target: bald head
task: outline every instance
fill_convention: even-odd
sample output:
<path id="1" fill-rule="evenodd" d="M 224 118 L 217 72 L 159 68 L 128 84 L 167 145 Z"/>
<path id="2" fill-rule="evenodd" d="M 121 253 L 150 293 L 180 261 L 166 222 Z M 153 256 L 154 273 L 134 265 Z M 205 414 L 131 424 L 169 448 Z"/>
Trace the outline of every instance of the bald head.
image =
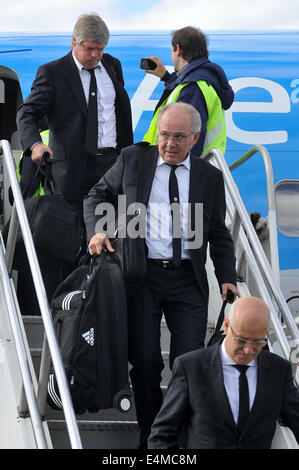
<path id="1" fill-rule="evenodd" d="M 228 316 L 229 321 L 234 325 L 234 322 L 246 324 L 258 324 L 260 327 L 268 329 L 270 316 L 269 308 L 264 301 L 256 297 L 242 297 L 235 301 L 230 310 Z"/>
<path id="2" fill-rule="evenodd" d="M 270 314 L 269 309 L 263 300 L 255 297 L 242 297 L 234 303 L 228 315 L 224 320 L 224 331 L 226 335 L 225 346 L 227 352 L 236 363 L 243 364 L 247 364 L 253 360 L 260 352 L 262 348 L 255 345 L 256 343 L 265 339 L 269 325 Z M 241 338 L 248 343 L 243 346 L 238 343 L 237 338 Z"/>

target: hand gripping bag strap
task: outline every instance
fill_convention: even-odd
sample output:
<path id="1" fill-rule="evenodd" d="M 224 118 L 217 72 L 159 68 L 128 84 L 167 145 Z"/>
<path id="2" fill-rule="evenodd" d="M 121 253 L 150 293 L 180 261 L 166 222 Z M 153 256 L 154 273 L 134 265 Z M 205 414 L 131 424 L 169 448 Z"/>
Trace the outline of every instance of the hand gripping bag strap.
<path id="1" fill-rule="evenodd" d="M 35 173 L 30 186 L 26 188 L 25 186 L 23 193 L 22 194 L 24 200 L 28 198 L 32 193 L 34 189 L 37 184 L 38 179 L 42 174 L 45 178 L 45 184 L 49 189 L 50 187 L 49 183 L 51 179 L 52 179 L 51 174 L 49 158 L 49 155 L 46 151 L 42 156 L 42 157 L 37 166 L 36 172 Z"/>
<path id="2" fill-rule="evenodd" d="M 223 301 L 221 309 L 218 318 L 216 326 L 214 332 L 209 341 L 207 346 L 211 346 L 213 344 L 217 342 L 220 342 L 225 335 L 224 334 L 222 330 L 220 330 L 224 320 L 224 314 L 227 303 L 232 303 L 234 300 L 234 295 L 232 291 L 228 289 L 227 294 L 227 299 Z"/>

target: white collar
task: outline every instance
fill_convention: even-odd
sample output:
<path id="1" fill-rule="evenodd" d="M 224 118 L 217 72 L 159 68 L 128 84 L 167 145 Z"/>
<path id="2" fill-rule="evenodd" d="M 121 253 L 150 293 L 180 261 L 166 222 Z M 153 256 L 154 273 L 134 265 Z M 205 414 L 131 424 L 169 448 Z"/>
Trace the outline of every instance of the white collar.
<path id="1" fill-rule="evenodd" d="M 190 151 L 188 155 L 181 163 L 180 161 L 180 165 L 181 165 L 185 166 L 189 171 L 191 167 L 190 153 Z M 166 164 L 166 163 L 161 156 L 160 154 L 157 162 L 157 166 L 161 166 L 162 164 Z"/>
<path id="2" fill-rule="evenodd" d="M 226 338 L 225 338 L 221 345 L 220 350 L 220 354 L 222 362 L 225 365 L 233 365 L 238 364 L 234 361 L 233 361 L 229 355 L 226 350 L 225 345 Z M 256 366 L 256 358 L 246 365 L 249 366 Z"/>
<path id="3" fill-rule="evenodd" d="M 78 61 L 78 60 L 75 56 L 74 51 L 72 51 L 72 55 L 75 63 L 79 71 L 79 72 L 83 70 L 84 69 L 86 68 Z M 98 66 L 100 70 L 101 68 L 101 61 L 99 61 L 96 67 L 97 68 Z"/>

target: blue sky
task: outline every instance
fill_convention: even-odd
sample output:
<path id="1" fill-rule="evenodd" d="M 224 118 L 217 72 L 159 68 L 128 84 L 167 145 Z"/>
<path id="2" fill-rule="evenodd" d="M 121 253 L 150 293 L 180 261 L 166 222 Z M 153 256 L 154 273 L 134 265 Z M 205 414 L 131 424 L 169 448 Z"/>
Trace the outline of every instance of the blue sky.
<path id="1" fill-rule="evenodd" d="M 178 3 L 174 0 L 84 0 L 51 0 L 51 2 L 43 2 L 39 0 L 1 0 L 0 32 L 13 31 L 56 31 L 71 32 L 74 24 L 80 14 L 95 11 L 104 19 L 110 30 L 170 30 L 189 25 L 199 26 L 203 31 L 216 30 L 270 29 L 281 30 L 299 30 L 298 0 L 239 0 L 184 0 Z"/>
<path id="2" fill-rule="evenodd" d="M 162 2 L 160 1 L 162 0 L 131 0 L 125 1 L 120 0 L 113 2 L 115 5 L 115 7 L 120 8 L 124 13 L 129 14 L 137 13 L 141 13 L 146 11 L 152 7 Z"/>

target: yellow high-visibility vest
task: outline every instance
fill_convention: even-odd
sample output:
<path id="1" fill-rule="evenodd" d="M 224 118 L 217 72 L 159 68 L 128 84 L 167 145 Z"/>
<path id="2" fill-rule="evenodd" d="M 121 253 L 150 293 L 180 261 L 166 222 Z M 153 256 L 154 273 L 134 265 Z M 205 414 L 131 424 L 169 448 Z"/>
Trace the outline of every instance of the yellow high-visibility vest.
<path id="1" fill-rule="evenodd" d="M 41 133 L 42 142 L 46 145 L 48 145 L 49 139 L 49 130 L 46 130 L 42 132 Z M 19 182 L 21 178 L 21 167 L 23 156 L 24 158 L 24 153 L 22 153 L 17 166 L 17 175 Z M 33 197 L 37 196 L 44 195 L 44 190 L 41 184 L 37 190 L 32 196 Z"/>
<path id="2" fill-rule="evenodd" d="M 212 148 L 219 148 L 224 155 L 226 144 L 226 128 L 224 111 L 222 107 L 221 101 L 213 87 L 202 80 L 196 82 L 205 97 L 208 112 L 207 129 L 206 135 L 204 143 L 203 153 L 205 153 Z M 143 139 L 153 145 L 157 145 L 158 130 L 157 121 L 159 112 L 161 108 L 170 103 L 176 102 L 183 87 L 189 84 L 184 82 L 184 84 L 178 85 L 156 111 L 154 115 L 149 128 Z"/>

